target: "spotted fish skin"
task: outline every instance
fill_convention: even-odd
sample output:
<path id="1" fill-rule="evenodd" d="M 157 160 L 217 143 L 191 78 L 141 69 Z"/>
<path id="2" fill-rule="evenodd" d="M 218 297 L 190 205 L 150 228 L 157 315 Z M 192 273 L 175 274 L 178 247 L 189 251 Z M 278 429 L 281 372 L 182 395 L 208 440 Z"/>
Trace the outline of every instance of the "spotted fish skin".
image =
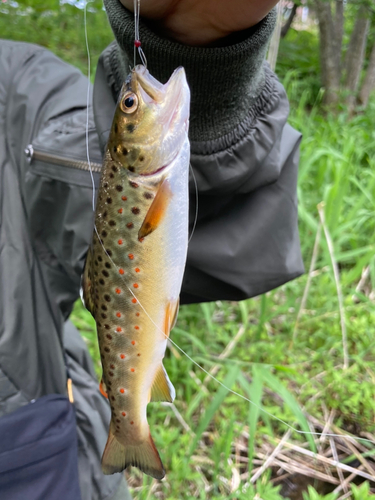
<path id="1" fill-rule="evenodd" d="M 162 364 L 169 333 L 178 311 L 178 301 L 186 259 L 188 238 L 188 172 L 190 147 L 187 134 L 188 128 L 189 91 L 183 69 L 176 70 L 167 84 L 163 85 L 153 79 L 143 67 L 137 66 L 123 87 L 117 107 L 105 155 L 97 202 L 93 240 L 87 257 L 83 280 L 84 301 L 96 321 L 103 371 L 102 391 L 106 392 L 111 406 L 111 421 L 107 445 L 103 455 L 102 466 L 104 473 L 109 474 L 121 471 L 129 465 L 138 466 L 143 472 L 160 479 L 166 474 L 150 434 L 146 412 L 149 401 L 165 400 L 173 401 L 174 391 Z M 131 105 L 135 100 L 137 105 L 131 113 L 126 107 Z"/>

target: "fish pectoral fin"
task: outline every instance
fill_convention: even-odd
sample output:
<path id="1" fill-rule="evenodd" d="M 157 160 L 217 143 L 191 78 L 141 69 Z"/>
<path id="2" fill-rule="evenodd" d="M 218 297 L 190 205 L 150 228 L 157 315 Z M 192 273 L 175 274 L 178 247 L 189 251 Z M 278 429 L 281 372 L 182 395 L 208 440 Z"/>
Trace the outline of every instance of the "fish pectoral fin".
<path id="1" fill-rule="evenodd" d="M 108 396 L 106 387 L 104 382 L 103 380 L 103 378 L 99 384 L 99 389 L 102 395 L 108 399 Z"/>
<path id="2" fill-rule="evenodd" d="M 107 475 L 122 471 L 129 466 L 136 466 L 144 473 L 157 479 L 161 479 L 165 476 L 165 471 L 158 452 L 156 448 L 150 433 L 146 439 L 142 443 L 135 446 L 128 445 L 125 443 L 120 443 L 115 436 L 111 425 L 107 442 L 102 459 L 102 472 Z"/>
<path id="3" fill-rule="evenodd" d="M 169 181 L 165 178 L 161 183 L 155 196 L 151 204 L 140 229 L 138 233 L 138 239 L 144 238 L 156 230 L 165 215 L 170 201 L 173 195 L 170 185 Z"/>
<path id="4" fill-rule="evenodd" d="M 94 316 L 94 302 L 92 294 L 92 278 L 91 274 L 92 270 L 92 255 L 91 248 L 89 248 L 86 259 L 84 270 L 81 281 L 81 288 L 80 293 L 81 299 L 86 309 Z"/>
<path id="5" fill-rule="evenodd" d="M 166 308 L 165 313 L 164 332 L 167 337 L 169 337 L 170 333 L 170 332 L 174 327 L 176 323 L 178 315 L 179 307 L 179 297 L 177 300 L 168 302 Z"/>
<path id="6" fill-rule="evenodd" d="M 173 402 L 175 398 L 175 389 L 169 378 L 163 365 L 161 364 L 156 374 L 152 387 L 151 386 L 150 402 Z"/>

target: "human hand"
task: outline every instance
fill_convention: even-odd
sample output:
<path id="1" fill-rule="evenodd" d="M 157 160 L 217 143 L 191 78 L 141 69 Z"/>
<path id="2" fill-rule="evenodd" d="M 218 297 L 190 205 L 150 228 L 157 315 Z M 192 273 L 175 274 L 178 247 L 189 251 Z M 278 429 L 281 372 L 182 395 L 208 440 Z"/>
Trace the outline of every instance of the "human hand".
<path id="1" fill-rule="evenodd" d="M 278 0 L 141 0 L 140 7 L 140 17 L 150 20 L 154 29 L 161 34 L 184 44 L 195 46 L 213 46 L 221 39 L 237 31 L 241 31 L 254 25 L 261 21 L 276 4 Z M 119 0 L 127 9 L 134 11 L 134 0 Z"/>

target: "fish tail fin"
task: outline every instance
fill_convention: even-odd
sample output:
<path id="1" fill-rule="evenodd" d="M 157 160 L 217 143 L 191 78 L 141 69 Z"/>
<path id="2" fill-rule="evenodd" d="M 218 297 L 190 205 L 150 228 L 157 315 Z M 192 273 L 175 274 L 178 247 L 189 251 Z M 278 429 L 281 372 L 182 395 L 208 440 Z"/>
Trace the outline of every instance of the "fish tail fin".
<path id="1" fill-rule="evenodd" d="M 122 471 L 130 465 L 138 467 L 144 473 L 157 479 L 161 479 L 165 476 L 165 471 L 158 452 L 156 448 L 150 433 L 143 443 L 134 446 L 130 445 L 124 445 L 117 440 L 111 429 L 110 429 L 107 442 L 102 459 L 102 467 L 103 473 L 107 475 Z"/>

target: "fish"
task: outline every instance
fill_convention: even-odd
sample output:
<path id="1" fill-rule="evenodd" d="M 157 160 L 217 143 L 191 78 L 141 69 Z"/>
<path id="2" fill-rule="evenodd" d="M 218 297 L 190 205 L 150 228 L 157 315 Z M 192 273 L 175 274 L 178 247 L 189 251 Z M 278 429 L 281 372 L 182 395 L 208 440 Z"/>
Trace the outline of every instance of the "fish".
<path id="1" fill-rule="evenodd" d="M 163 84 L 154 78 L 144 66 L 137 65 L 123 84 L 116 107 L 103 162 L 103 168 L 97 196 L 93 237 L 87 255 L 82 281 L 82 291 L 84 303 L 96 322 L 103 373 L 100 390 L 109 399 L 111 414 L 108 439 L 102 457 L 102 469 L 105 475 L 120 472 L 130 465 L 157 479 L 164 478 L 165 470 L 151 435 L 147 419 L 147 406 L 149 402 L 165 401 L 173 402 L 176 392 L 163 365 L 168 338 L 178 316 L 179 298 L 187 254 L 188 238 L 188 191 L 190 156 L 190 147 L 188 138 L 190 93 L 184 69 L 180 67 L 175 70 L 167 83 Z"/>

